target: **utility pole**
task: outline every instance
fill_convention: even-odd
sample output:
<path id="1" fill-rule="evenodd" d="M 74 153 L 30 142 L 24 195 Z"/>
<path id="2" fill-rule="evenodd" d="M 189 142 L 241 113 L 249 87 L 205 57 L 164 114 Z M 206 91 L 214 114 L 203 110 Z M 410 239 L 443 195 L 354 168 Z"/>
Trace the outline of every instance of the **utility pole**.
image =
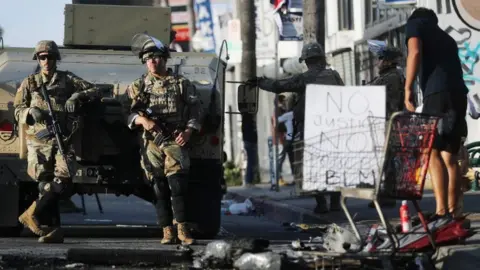
<path id="1" fill-rule="evenodd" d="M 193 50 L 192 39 L 195 33 L 196 29 L 196 24 L 195 19 L 196 17 L 194 8 L 194 4 L 195 0 L 188 0 L 187 9 L 187 11 L 189 15 L 188 25 L 189 27 L 189 34 L 190 38 L 189 47 L 189 51 L 192 52 Z"/>
<path id="2" fill-rule="evenodd" d="M 304 44 L 317 41 L 324 49 L 325 45 L 325 8 L 325 0 L 303 0 L 303 20 Z"/>
<path id="3" fill-rule="evenodd" d="M 255 4 L 254 0 L 237 0 L 237 8 L 239 11 L 239 17 L 241 28 L 242 49 L 241 78 L 242 81 L 249 79 L 255 78 L 257 74 L 256 70 L 257 66 L 256 61 L 256 38 L 255 15 Z M 258 158 L 258 137 L 256 123 L 256 116 L 252 114 L 242 114 L 242 128 L 243 142 L 247 151 L 247 171 L 250 169 L 254 172 L 251 179 L 247 179 L 253 182 L 257 175 L 258 167 L 258 159 L 254 162 L 248 159 L 248 157 L 254 156 Z"/>
<path id="4" fill-rule="evenodd" d="M 313 42 L 318 42 L 325 49 L 325 26 L 326 22 L 325 17 L 325 0 L 303 0 L 303 31 L 304 37 L 303 41 L 304 45 Z M 317 207 L 326 203 L 324 195 L 320 193 L 321 194 L 316 195 L 315 198 L 317 202 Z M 297 190 L 302 186 L 299 182 L 296 186 Z M 300 181 L 304 182 L 303 181 L 303 175 Z M 301 154 L 303 160 L 303 154 L 302 155 Z"/>

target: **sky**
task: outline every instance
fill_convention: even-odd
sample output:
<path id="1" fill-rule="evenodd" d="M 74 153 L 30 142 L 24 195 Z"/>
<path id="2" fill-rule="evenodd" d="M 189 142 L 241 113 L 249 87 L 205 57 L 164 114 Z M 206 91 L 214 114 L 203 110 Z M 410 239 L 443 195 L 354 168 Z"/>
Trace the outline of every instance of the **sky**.
<path id="1" fill-rule="evenodd" d="M 0 0 L 0 25 L 4 31 L 3 38 L 5 46 L 16 47 L 34 47 L 39 40 L 54 40 L 59 46 L 63 46 L 64 26 L 64 10 L 65 4 L 71 4 L 71 0 Z"/>

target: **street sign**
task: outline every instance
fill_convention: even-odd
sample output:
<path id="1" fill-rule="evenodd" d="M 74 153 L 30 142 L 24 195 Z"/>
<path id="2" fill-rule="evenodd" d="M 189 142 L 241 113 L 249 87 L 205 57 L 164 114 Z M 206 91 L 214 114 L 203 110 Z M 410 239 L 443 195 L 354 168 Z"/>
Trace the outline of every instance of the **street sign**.
<path id="1" fill-rule="evenodd" d="M 204 52 L 211 53 L 215 53 L 216 48 L 215 39 L 213 28 L 214 27 L 213 22 L 210 0 L 195 0 L 195 11 L 197 18 L 196 26 L 197 24 L 197 29 L 200 33 L 198 35 L 201 42 L 201 46 Z"/>

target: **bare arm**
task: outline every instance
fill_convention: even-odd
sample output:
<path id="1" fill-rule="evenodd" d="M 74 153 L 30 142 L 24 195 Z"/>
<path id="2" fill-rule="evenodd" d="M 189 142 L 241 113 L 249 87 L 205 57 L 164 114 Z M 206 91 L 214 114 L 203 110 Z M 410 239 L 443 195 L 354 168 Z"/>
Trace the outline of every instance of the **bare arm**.
<path id="1" fill-rule="evenodd" d="M 420 54 L 422 46 L 421 40 L 417 37 L 413 37 L 408 40 L 408 53 L 406 71 L 405 94 L 405 104 L 408 110 L 412 111 L 413 101 L 413 95 L 412 90 L 413 84 L 415 80 L 420 62 Z M 414 107 L 413 110 L 414 112 Z"/>

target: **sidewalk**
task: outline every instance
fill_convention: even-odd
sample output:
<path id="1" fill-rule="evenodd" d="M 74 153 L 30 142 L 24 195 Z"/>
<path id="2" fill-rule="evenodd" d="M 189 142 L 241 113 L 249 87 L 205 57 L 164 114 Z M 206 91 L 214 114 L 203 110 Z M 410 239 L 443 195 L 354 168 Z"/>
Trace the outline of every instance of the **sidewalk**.
<path id="1" fill-rule="evenodd" d="M 270 184 L 260 184 L 253 188 L 233 187 L 229 187 L 227 192 L 226 199 L 233 199 L 240 201 L 250 198 L 256 207 L 257 214 L 262 215 L 271 220 L 281 223 L 287 222 L 300 223 L 331 224 L 329 223 L 346 223 L 347 221 L 343 211 L 323 214 L 315 214 L 313 211 L 317 203 L 313 197 L 301 197 L 296 195 L 294 186 L 286 186 L 280 187 L 280 192 L 270 191 Z M 473 269 L 471 265 L 477 265 L 480 261 L 480 235 L 475 235 L 468 239 L 466 245 L 459 245 L 443 247 L 439 248 L 437 256 L 438 265 L 438 269 L 453 269 L 452 265 L 457 269 Z M 367 222 L 379 220 L 376 210 L 368 208 L 368 200 L 348 199 L 347 204 L 356 221 Z M 467 192 L 464 196 L 464 212 L 472 214 L 469 217 L 475 230 L 480 230 L 480 192 Z M 423 199 L 420 202 L 420 206 L 423 212 L 432 212 L 435 208 L 435 200 L 432 190 L 425 190 Z M 388 209 L 383 209 L 386 218 L 392 221 L 399 220 L 399 212 L 400 202 L 398 201 L 396 207 Z M 414 206 L 410 204 L 411 213 L 415 214 Z"/>

